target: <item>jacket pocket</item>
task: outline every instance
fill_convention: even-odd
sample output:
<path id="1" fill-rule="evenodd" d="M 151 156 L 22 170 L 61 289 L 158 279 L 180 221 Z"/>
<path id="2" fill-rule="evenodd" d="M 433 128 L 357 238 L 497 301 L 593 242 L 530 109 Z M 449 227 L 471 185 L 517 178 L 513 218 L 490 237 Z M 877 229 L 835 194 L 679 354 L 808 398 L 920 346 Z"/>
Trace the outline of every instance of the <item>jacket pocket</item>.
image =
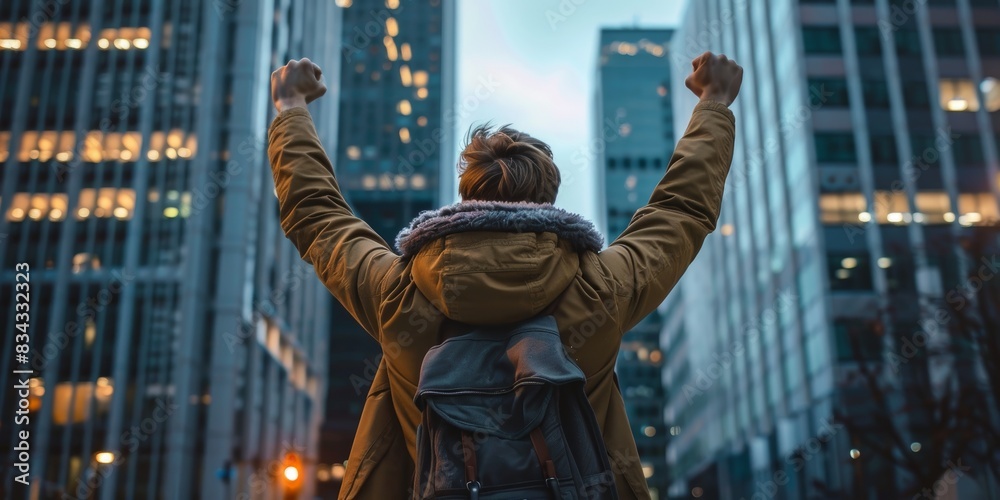
<path id="1" fill-rule="evenodd" d="M 385 455 L 395 440 L 401 438 L 401 433 L 392 403 L 388 381 L 370 390 L 366 400 L 350 455 L 340 498 L 356 498 L 374 469 Z"/>

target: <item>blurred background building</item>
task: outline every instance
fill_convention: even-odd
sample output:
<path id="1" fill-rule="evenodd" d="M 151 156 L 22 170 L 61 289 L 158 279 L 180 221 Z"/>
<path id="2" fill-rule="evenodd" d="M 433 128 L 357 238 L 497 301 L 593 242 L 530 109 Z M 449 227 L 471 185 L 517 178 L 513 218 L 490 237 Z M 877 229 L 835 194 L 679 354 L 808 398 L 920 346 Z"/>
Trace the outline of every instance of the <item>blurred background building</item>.
<path id="1" fill-rule="evenodd" d="M 999 189 L 997 146 L 1000 112 L 1000 6 L 996 1 L 713 1 L 692 2 L 671 46 L 679 69 L 706 49 L 728 54 L 745 67 L 744 87 L 733 108 L 737 115 L 737 145 L 718 231 L 711 235 L 672 299 L 679 303 L 662 333 L 668 361 L 666 418 L 671 433 L 667 456 L 672 482 L 671 497 L 748 498 L 756 494 L 782 498 L 900 498 L 914 480 L 907 464 L 925 467 L 932 480 L 940 474 L 940 446 L 959 443 L 964 429 L 937 425 L 925 407 L 929 395 L 977 385 L 979 366 L 967 347 L 930 341 L 909 351 L 906 342 L 954 327 L 937 316 L 944 298 L 963 290 L 969 270 L 981 265 L 966 258 L 961 241 L 997 218 Z M 976 467 L 957 485 L 940 483 L 960 498 L 996 498 L 995 480 L 985 467 Z M 686 71 L 676 71 L 674 84 L 677 127 L 684 126 L 695 98 L 681 91 Z M 884 403 L 858 376 L 864 366 L 875 364 L 887 391 Z"/>
<path id="2" fill-rule="evenodd" d="M 609 244 L 625 229 L 636 211 L 647 203 L 654 187 L 659 183 L 673 150 L 675 139 L 672 106 L 669 44 L 673 31 L 664 29 L 623 28 L 619 29 L 602 29 L 597 66 L 595 144 L 602 144 L 598 158 L 601 192 L 598 197 L 605 220 L 603 231 Z M 655 311 L 626 334 L 618 357 L 616 371 L 637 446 L 650 487 L 660 491 L 666 491 L 667 481 L 665 456 L 666 432 L 663 416 L 665 398 L 661 376 L 663 360 L 659 339 L 663 316 Z"/>
<path id="3" fill-rule="evenodd" d="M 353 210 L 393 247 L 397 233 L 421 212 L 453 202 L 456 150 L 454 129 L 457 117 L 454 109 L 456 2 L 452 0 L 407 1 L 391 0 L 338 0 L 344 20 L 341 30 L 340 116 L 338 145 L 335 155 L 338 182 Z M 332 319 L 329 351 L 329 389 L 320 447 L 317 494 L 330 499 L 337 494 L 365 400 L 382 354 L 379 345 L 365 332 L 332 296 L 327 296 L 325 306 L 331 311 Z"/>
<path id="4" fill-rule="evenodd" d="M 329 295 L 281 232 L 265 148 L 265 132 L 272 116 L 268 74 L 289 59 L 307 54 L 336 80 L 339 66 L 340 9 L 331 2 L 293 2 L 289 0 L 148 0 L 65 2 L 10 1 L 0 3 L 0 157 L 3 166 L 0 198 L 1 321 L 14 324 L 14 263 L 31 261 L 31 409 L 31 498 L 233 498 L 242 494 L 272 499 L 282 491 L 311 496 L 326 378 Z M 19 428 L 6 419 L 0 428 L 2 498 L 27 498 L 13 478 L 14 440 Z M 331 84 L 331 94 L 311 108 L 323 140 L 330 149 L 336 145 L 338 95 Z M 4 334 L 0 351 L 0 386 L 13 386 L 13 335 Z M 3 390 L 0 414 L 14 415 L 15 391 Z M 297 480 L 280 479 L 289 460 L 302 470 Z"/>

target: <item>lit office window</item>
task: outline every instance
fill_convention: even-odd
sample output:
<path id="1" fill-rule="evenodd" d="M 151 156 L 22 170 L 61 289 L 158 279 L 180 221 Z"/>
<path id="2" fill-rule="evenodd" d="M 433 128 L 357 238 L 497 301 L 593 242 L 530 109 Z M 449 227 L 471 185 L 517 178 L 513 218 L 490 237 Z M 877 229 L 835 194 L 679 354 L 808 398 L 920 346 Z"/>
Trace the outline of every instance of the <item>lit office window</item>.
<path id="1" fill-rule="evenodd" d="M 428 75 L 427 71 L 419 70 L 413 73 L 413 82 L 415 86 L 419 87 L 423 87 L 427 86 L 428 82 Z"/>
<path id="2" fill-rule="evenodd" d="M 85 49 L 93 40 L 91 30 L 88 24 L 75 24 L 67 22 L 53 23 L 38 24 L 35 36 L 37 49 L 43 51 L 51 50 L 68 51 Z M 102 29 L 95 42 L 101 50 L 128 50 L 133 49 L 144 50 L 150 46 L 151 30 L 147 27 L 122 27 Z M 0 50 L 21 51 L 27 50 L 31 32 L 36 27 L 26 22 L 18 23 L 0 23 Z M 165 25 L 165 40 L 169 39 L 169 25 Z"/>
<path id="3" fill-rule="evenodd" d="M 947 193 L 941 192 L 921 192 L 916 194 L 916 203 L 918 211 L 922 215 L 918 217 L 925 224 L 944 224 L 949 223 L 954 219 L 954 215 L 951 211 Z"/>
<path id="4" fill-rule="evenodd" d="M 959 195 L 958 205 L 959 209 L 958 223 L 964 226 L 985 225 L 997 222 L 1000 217 L 997 208 L 997 204 L 991 193 L 963 193 Z"/>
<path id="5" fill-rule="evenodd" d="M 980 105 L 975 85 L 968 79 L 942 79 L 939 84 L 941 109 L 954 112 L 973 112 L 978 111 Z M 1000 81 L 994 78 L 985 78 L 978 86 L 984 97 L 987 111 L 994 112 L 1000 109 Z"/>
<path id="6" fill-rule="evenodd" d="M 867 209 L 863 195 L 859 193 L 830 193 L 822 194 L 819 201 L 821 223 L 829 225 L 866 223 L 873 220 L 879 224 L 904 225 L 912 223 L 929 224 L 949 224 L 957 220 L 963 226 L 983 225 L 998 220 L 999 215 L 995 201 L 990 193 L 961 193 L 958 200 L 959 214 L 952 213 L 947 193 L 943 192 L 923 191 L 916 194 L 915 199 L 917 211 L 911 213 L 905 192 L 876 191 L 873 210 Z"/>
<path id="7" fill-rule="evenodd" d="M 406 65 L 402 65 L 400 68 L 400 77 L 402 85 L 408 87 L 412 85 L 413 81 L 412 74 L 410 68 Z"/>
<path id="8" fill-rule="evenodd" d="M 17 154 L 18 161 L 25 162 L 36 160 L 44 162 L 53 161 L 65 163 L 71 161 L 78 155 L 86 162 L 93 163 L 104 161 L 134 162 L 138 160 L 142 151 L 142 138 L 140 132 L 104 132 L 94 131 L 88 132 L 78 144 L 76 134 L 71 131 L 24 131 Z M 158 161 L 165 159 L 192 159 L 197 153 L 197 138 L 193 135 L 186 135 L 181 129 L 175 129 L 168 132 L 158 131 L 150 133 L 150 146 L 145 152 L 147 160 Z M 0 162 L 6 161 L 9 154 L 10 132 L 0 132 Z"/>
<path id="9" fill-rule="evenodd" d="M 984 97 L 986 110 L 990 112 L 994 112 L 1000 110 L 1000 80 L 992 77 L 986 77 L 980 84 L 980 89 Z"/>
<path id="10" fill-rule="evenodd" d="M 819 201 L 821 216 L 821 222 L 824 224 L 857 224 L 868 221 L 860 214 L 865 213 L 866 203 L 862 193 L 829 193 L 827 194 L 822 194 Z"/>
<path id="11" fill-rule="evenodd" d="M 91 418 L 93 409 L 98 414 L 105 414 L 110 403 L 110 399 L 114 392 L 114 385 L 107 377 L 100 377 L 96 384 L 85 382 L 74 383 L 68 382 L 59 383 L 55 385 L 52 411 L 53 421 L 56 425 L 64 425 L 85 422 Z M 93 399 L 95 405 L 90 405 Z"/>
<path id="12" fill-rule="evenodd" d="M 126 220 L 131 218 L 134 210 L 135 200 L 134 191 L 130 189 L 98 188 L 85 188 L 80 191 L 77 206 L 71 209 L 68 205 L 68 195 L 64 193 L 32 193 L 22 192 L 14 194 L 6 214 L 7 221 L 18 222 L 27 220 L 40 221 L 44 219 L 60 221 L 66 218 L 70 213 L 78 220 L 94 217 Z"/>
<path id="13" fill-rule="evenodd" d="M 874 212 L 875 220 L 880 224 L 889 224 L 904 225 L 913 222 L 913 215 L 909 210 L 909 206 L 905 192 L 881 191 L 876 191 L 874 199 Z"/>

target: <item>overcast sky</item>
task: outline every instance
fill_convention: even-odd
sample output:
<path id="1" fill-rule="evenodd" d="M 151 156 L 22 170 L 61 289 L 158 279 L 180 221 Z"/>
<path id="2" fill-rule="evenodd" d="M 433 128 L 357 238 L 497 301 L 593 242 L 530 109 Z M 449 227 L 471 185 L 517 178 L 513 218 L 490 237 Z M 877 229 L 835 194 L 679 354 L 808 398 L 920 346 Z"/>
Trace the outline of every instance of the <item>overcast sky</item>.
<path id="1" fill-rule="evenodd" d="M 582 162 L 574 152 L 587 151 L 592 141 L 592 125 L 599 32 L 602 27 L 672 28 L 676 26 L 683 13 L 684 0 L 478 0 L 458 2 L 458 85 L 457 100 L 459 147 L 470 124 L 491 121 L 498 124 L 508 123 L 550 144 L 564 181 L 555 205 L 597 221 L 596 204 L 595 166 L 592 161 Z"/>

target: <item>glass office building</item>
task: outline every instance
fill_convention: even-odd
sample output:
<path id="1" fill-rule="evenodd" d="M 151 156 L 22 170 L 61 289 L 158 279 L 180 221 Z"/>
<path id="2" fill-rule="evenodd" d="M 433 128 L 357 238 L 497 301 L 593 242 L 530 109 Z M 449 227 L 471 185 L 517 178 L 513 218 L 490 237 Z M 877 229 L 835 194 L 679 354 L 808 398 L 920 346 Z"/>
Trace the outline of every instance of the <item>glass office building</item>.
<path id="1" fill-rule="evenodd" d="M 669 51 L 670 30 L 627 28 L 601 30 L 597 80 L 595 140 L 601 186 L 604 191 L 599 196 L 605 223 L 602 229 L 610 243 L 627 227 L 636 210 L 644 206 L 664 173 L 675 143 Z M 665 457 L 666 429 L 663 423 L 664 394 L 661 379 L 663 355 L 659 347 L 659 337 L 663 316 L 655 311 L 625 335 L 616 366 L 616 371 L 641 460 L 651 488 L 663 491 L 667 484 Z"/>
<path id="2" fill-rule="evenodd" d="M 449 0 L 407 1 L 393 0 L 338 0 L 342 8 L 339 140 L 335 153 L 338 182 L 355 213 L 364 220 L 392 247 L 397 233 L 419 213 L 453 201 L 456 151 L 453 131 L 458 117 L 454 108 L 455 20 L 456 2 Z M 328 301 L 332 316 L 332 335 L 329 350 L 329 390 L 322 436 L 319 492 L 326 498 L 337 493 L 365 399 L 381 357 L 380 347 L 331 296 Z"/>
<path id="3" fill-rule="evenodd" d="M 833 420 L 834 410 L 856 417 L 878 411 L 867 388 L 854 379 L 860 359 L 876 363 L 933 319 L 935 305 L 964 277 L 959 238 L 997 219 L 1000 186 L 996 139 L 1000 122 L 1000 4 L 994 0 L 867 1 L 829 0 L 713 0 L 692 2 L 673 42 L 675 89 L 681 89 L 692 59 L 707 49 L 729 55 L 745 67 L 743 89 L 733 108 L 737 116 L 737 144 L 718 228 L 682 280 L 678 318 L 662 331 L 670 359 L 679 363 L 664 375 L 667 385 L 668 460 L 674 497 L 749 498 L 756 494 L 792 499 L 816 497 L 822 487 L 856 498 L 896 498 L 907 477 Z M 891 388 L 923 383 L 928 388 L 948 375 L 928 361 L 926 350 L 917 350 L 913 361 L 885 381 Z M 918 418 L 902 417 L 901 436 L 909 446 L 898 453 L 917 453 L 932 431 Z M 676 91 L 677 127 L 684 125 L 695 102 L 689 92 Z M 959 380 L 975 379 L 974 364 L 954 358 Z M 860 353 L 850 336 L 860 330 Z M 958 491 L 976 494 L 966 482 Z"/>
<path id="4" fill-rule="evenodd" d="M 305 470 L 297 493 L 311 498 L 319 425 L 324 401 L 328 335 L 328 294 L 283 235 L 266 154 L 266 130 L 274 113 L 269 91 L 269 73 L 292 57 L 309 56 L 337 77 L 340 9 L 327 2 L 148 0 L 35 1 L 11 0 L 0 3 L 0 243 L 0 318 L 5 326 L 0 348 L 0 386 L 19 384 L 13 336 L 15 263 L 30 263 L 30 423 L 20 426 L 7 419 L 0 426 L 1 498 L 235 498 L 239 495 L 273 498 L 288 487 L 278 477 L 286 453 L 294 452 Z M 322 138 L 329 147 L 336 145 L 337 86 L 330 86 L 332 94 L 312 107 Z M 19 431 L 30 431 L 30 488 L 15 482 L 16 440 Z M 13 390 L 2 391 L 0 414 L 12 416 L 20 401 Z"/>

